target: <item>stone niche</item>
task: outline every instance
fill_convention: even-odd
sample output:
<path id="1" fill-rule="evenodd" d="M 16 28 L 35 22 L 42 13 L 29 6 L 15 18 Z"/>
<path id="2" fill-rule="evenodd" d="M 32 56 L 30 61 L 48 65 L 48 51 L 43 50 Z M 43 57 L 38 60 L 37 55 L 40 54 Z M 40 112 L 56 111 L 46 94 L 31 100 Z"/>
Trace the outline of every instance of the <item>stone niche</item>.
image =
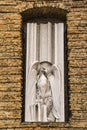
<path id="1" fill-rule="evenodd" d="M 65 120 L 65 106 L 64 101 L 65 103 L 64 94 L 64 24 L 65 26 L 64 21 L 58 20 L 60 19 L 56 20 L 53 21 L 51 17 L 50 19 L 44 18 L 46 19 L 40 19 L 30 20 L 26 22 L 26 78 L 25 97 L 25 122 L 64 122 Z"/>

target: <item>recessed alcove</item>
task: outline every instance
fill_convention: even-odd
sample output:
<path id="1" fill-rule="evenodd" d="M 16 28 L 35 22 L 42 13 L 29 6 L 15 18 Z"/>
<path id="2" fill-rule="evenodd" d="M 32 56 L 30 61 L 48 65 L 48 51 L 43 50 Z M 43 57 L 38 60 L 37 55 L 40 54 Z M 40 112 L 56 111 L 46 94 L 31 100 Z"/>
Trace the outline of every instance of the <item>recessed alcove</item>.
<path id="1" fill-rule="evenodd" d="M 24 41 L 26 41 L 22 44 L 26 44 L 26 64 L 25 69 L 26 67 L 25 80 L 25 117 L 25 122 L 65 122 L 65 87 L 64 89 L 65 83 L 65 77 L 64 79 L 65 71 L 65 35 L 66 11 L 58 8 L 49 8 L 43 7 L 45 8 L 36 8 L 27 10 L 22 13 L 23 19 L 24 35 L 25 33 Z M 41 95 L 45 94 L 49 93 L 49 96 L 45 98 L 45 96 L 41 96 Z M 49 105 L 48 104 L 47 99 L 51 104 L 51 106 Z M 45 90 L 40 88 L 44 88 L 42 87 L 46 87 Z M 39 82 L 41 82 L 44 84 L 39 84 Z M 45 83 L 42 82 L 45 81 Z M 44 91 L 46 90 L 47 92 Z M 40 96 L 36 96 L 39 95 L 40 95 Z"/>
<path id="2" fill-rule="evenodd" d="M 23 21 L 26 22 L 29 20 L 34 20 L 38 18 L 39 19 L 43 19 L 41 18 L 45 19 L 43 18 L 47 19 L 51 18 L 49 19 L 53 21 L 54 20 L 55 22 L 55 20 L 59 21 L 57 20 L 65 22 L 66 20 L 66 18 L 67 10 L 61 9 L 62 8 L 50 7 L 36 7 L 34 8 L 25 10 L 21 13 L 23 18 Z"/>

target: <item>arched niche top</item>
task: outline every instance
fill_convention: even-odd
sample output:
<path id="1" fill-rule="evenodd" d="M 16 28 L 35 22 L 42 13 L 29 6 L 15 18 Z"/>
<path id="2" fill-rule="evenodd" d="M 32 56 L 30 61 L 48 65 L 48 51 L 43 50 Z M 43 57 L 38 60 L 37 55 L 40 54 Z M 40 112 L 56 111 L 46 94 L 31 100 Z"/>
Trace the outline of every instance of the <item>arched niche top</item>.
<path id="1" fill-rule="evenodd" d="M 41 18 L 46 19 L 52 19 L 62 21 L 66 21 L 66 17 L 67 11 L 63 9 L 54 7 L 35 7 L 37 8 L 28 9 L 22 12 L 21 11 L 22 18 L 23 16 L 23 21 L 26 22 L 29 20 L 30 20 L 43 19 Z"/>
<path id="2" fill-rule="evenodd" d="M 64 27 L 65 29 L 64 23 L 65 25 L 67 11 L 61 8 L 57 7 L 35 7 L 31 9 L 27 9 L 21 13 L 23 18 L 24 30 L 26 37 L 26 83 L 25 89 L 26 87 L 25 94 L 25 122 L 55 122 L 53 121 L 60 122 L 64 122 L 65 120 L 65 106 L 64 101 L 65 103 L 64 92 L 64 42 L 64 31 L 65 33 Z M 44 103 L 39 103 L 39 98 L 41 102 L 46 100 L 45 99 L 45 98 L 37 96 L 38 95 L 44 95 L 42 94 L 44 91 L 40 89 L 38 81 L 42 81 L 40 80 L 45 81 L 47 82 L 44 82 L 47 89 L 48 97 L 52 99 L 51 101 L 52 105 L 47 107 L 47 104 L 43 102 Z M 49 113 L 48 109 L 49 107 L 50 111 Z M 41 89 L 42 87 L 43 83 L 42 85 L 41 83 Z M 41 90 L 41 94 L 39 90 Z M 53 116 L 51 115 L 53 113 Z M 49 102 L 50 104 L 50 99 Z M 52 116 L 51 118 L 50 115 Z"/>

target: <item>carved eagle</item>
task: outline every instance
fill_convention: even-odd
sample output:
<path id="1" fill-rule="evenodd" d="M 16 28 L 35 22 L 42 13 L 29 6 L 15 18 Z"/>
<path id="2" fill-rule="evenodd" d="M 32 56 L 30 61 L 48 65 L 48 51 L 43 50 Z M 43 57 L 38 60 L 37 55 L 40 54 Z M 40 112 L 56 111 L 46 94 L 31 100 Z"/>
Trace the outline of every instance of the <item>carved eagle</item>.
<path id="1" fill-rule="evenodd" d="M 28 97 L 30 105 L 32 105 L 36 103 L 36 100 L 37 96 L 39 96 L 44 99 L 44 102 L 46 102 L 45 99 L 46 101 L 46 96 L 49 97 L 50 101 L 47 105 L 48 105 L 48 116 L 50 112 L 50 108 L 52 112 L 52 113 L 55 118 L 56 119 L 58 120 L 59 119 L 61 114 L 60 111 L 61 107 L 60 109 L 60 99 L 61 83 L 61 72 L 60 68 L 56 65 L 49 63 L 51 62 L 47 62 L 43 61 L 45 62 L 38 62 L 34 63 L 30 69 L 29 74 L 28 72 L 28 77 L 29 81 L 27 82 L 29 82 L 28 91 L 30 91 L 29 93 L 29 97 Z M 36 96 L 37 90 L 38 87 L 38 95 L 37 94 Z"/>

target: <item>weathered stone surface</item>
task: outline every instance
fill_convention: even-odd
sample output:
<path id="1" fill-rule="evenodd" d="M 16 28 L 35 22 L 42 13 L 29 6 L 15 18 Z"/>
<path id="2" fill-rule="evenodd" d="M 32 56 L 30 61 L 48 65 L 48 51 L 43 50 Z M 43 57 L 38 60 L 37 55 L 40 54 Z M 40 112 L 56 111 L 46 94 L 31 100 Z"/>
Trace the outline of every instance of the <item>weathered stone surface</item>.
<path id="1" fill-rule="evenodd" d="M 87 100 L 86 102 L 87 93 L 74 93 L 76 92 L 70 94 L 70 106 L 71 108 L 69 109 L 74 110 L 80 110 L 87 111 Z M 84 117 L 84 119 L 85 119 L 85 118 Z"/>
<path id="2" fill-rule="evenodd" d="M 8 67 L 9 68 L 5 67 L 0 67 L 0 73 L 2 73 L 2 75 L 9 75 L 13 74 L 11 75 L 15 74 L 14 75 L 18 74 L 22 74 L 22 68 L 17 66 L 18 67 L 10 67 L 12 68 Z"/>
<path id="3" fill-rule="evenodd" d="M 21 37 L 21 33 L 18 31 L 9 31 L 5 32 L 7 31 L 4 31 L 0 32 L 0 38 L 4 37 L 5 38 L 12 38 L 10 37 L 16 38 Z"/>
<path id="4" fill-rule="evenodd" d="M 6 5 L 4 6 L 8 5 L 6 6 L 11 5 L 16 5 L 16 1 L 14 0 L 3 0 L 5 1 L 1 0 L 0 1 L 0 5 Z"/>
<path id="5" fill-rule="evenodd" d="M 71 92 L 75 92 L 82 93 L 87 92 L 87 85 L 85 84 L 74 84 L 72 83 L 69 88 L 69 89 Z"/>
<path id="6" fill-rule="evenodd" d="M 0 90 L 1 94 L 3 92 L 21 92 L 22 89 L 21 84 L 22 83 L 0 83 Z"/>
<path id="7" fill-rule="evenodd" d="M 13 58 L 15 59 L 9 58 L 11 59 L 2 58 L 4 59 L 0 59 L 0 67 L 22 67 L 22 61 L 19 57 L 19 59 L 17 59 Z M 16 61 L 16 62 L 15 63 L 15 61 Z"/>
<path id="8" fill-rule="evenodd" d="M 19 21 L 15 20 L 11 22 L 8 20 L 9 21 L 5 20 L 0 20 L 0 31 L 11 31 L 12 30 L 17 31 L 21 30 L 21 21 L 19 20 L 17 20 Z"/>
<path id="9" fill-rule="evenodd" d="M 0 13 L 0 20 L 5 20 L 9 21 L 9 23 L 13 22 L 11 20 L 15 21 L 16 20 L 21 20 L 21 15 L 17 13 L 9 13 L 11 14 L 7 13 Z"/>
<path id="10" fill-rule="evenodd" d="M 18 118 L 16 119 L 21 118 L 21 111 L 19 110 L 15 110 L 13 111 L 9 110 L 11 111 L 7 110 L 2 111 L 4 110 L 0 111 L 0 119 L 6 118 L 7 119 L 14 119 Z"/>
<path id="11" fill-rule="evenodd" d="M 6 111 L 14 110 L 12 111 L 17 110 L 18 110 L 22 108 L 22 106 L 21 102 L 17 101 L 13 102 L 15 101 L 12 102 L 12 101 L 7 102 L 3 101 L 1 102 L 0 103 L 0 111 L 3 110 L 8 110 Z M 2 117 L 4 121 L 6 120 Z"/>
<path id="12" fill-rule="evenodd" d="M 17 101 L 21 101 L 21 93 L 16 91 L 17 92 L 0 92 L 0 101 L 4 101 L 2 102 L 7 101 L 5 102 L 11 101 L 9 102 L 15 101 L 13 102 Z"/>
<path id="13" fill-rule="evenodd" d="M 17 83 L 22 81 L 22 77 L 19 73 L 18 75 L 4 75 L 0 76 L 0 82 L 3 83 L 10 83 L 8 82 L 13 83 Z"/>
<path id="14" fill-rule="evenodd" d="M 6 5 L 4 9 L 4 5 L 0 5 L 0 13 L 13 13 L 17 12 L 17 8 L 16 10 L 15 6 L 10 6 L 12 5 L 8 6 L 10 5 L 7 6 Z"/>
<path id="15" fill-rule="evenodd" d="M 55 130 L 87 130 L 87 0 L 36 0 L 38 1 L 32 0 L 0 0 L 0 130 Z M 69 105 L 66 107 L 69 107 L 69 111 L 66 112 L 69 113 L 68 120 L 66 123 L 28 123 L 22 122 L 24 110 L 24 104 L 23 99 L 24 101 L 24 94 L 23 96 L 25 85 L 23 75 L 25 57 L 23 57 L 23 53 L 25 49 L 24 47 L 24 43 L 22 39 L 22 22 L 23 18 L 20 13 L 26 12 L 27 10 L 31 10 L 34 8 L 36 12 L 38 7 L 39 8 L 44 8 L 42 14 L 46 14 L 47 7 L 48 8 L 50 8 L 49 13 L 48 13 L 50 17 L 51 8 L 53 12 L 54 8 L 56 9 L 55 13 L 59 13 L 57 8 L 63 9 L 65 9 L 64 10 L 66 14 L 67 34 L 67 53 L 68 77 L 67 81 L 68 81 L 66 88 L 68 88 L 68 99 Z M 38 17 L 39 12 L 35 13 L 33 12 L 33 17 L 36 13 Z M 32 17 L 32 16 L 29 16 L 29 18 Z"/>

